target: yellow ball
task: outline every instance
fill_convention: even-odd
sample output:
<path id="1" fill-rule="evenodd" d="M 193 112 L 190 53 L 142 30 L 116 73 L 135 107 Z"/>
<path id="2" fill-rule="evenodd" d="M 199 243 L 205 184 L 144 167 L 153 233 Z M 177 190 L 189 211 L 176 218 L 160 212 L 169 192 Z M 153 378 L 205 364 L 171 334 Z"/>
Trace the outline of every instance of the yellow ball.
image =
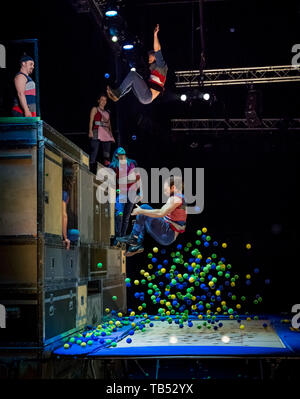
<path id="1" fill-rule="evenodd" d="M 154 253 L 157 253 L 158 252 L 158 248 L 156 247 L 154 247 L 153 250 Z"/>
<path id="2" fill-rule="evenodd" d="M 164 268 L 162 268 L 161 271 L 162 273 L 166 273 L 166 269 Z"/>
<path id="3" fill-rule="evenodd" d="M 203 227 L 202 230 L 203 233 L 206 233 L 207 232 L 207 228 L 205 227 Z"/>
<path id="4" fill-rule="evenodd" d="M 170 302 L 166 302 L 166 306 L 168 307 L 172 305 L 171 304 Z"/>
<path id="5" fill-rule="evenodd" d="M 246 320 L 248 321 L 251 321 L 251 318 L 249 317 L 248 316 Z"/>
<path id="6" fill-rule="evenodd" d="M 192 276 L 191 278 L 190 276 L 189 281 L 191 283 L 195 282 L 195 280 Z"/>
<path id="7" fill-rule="evenodd" d="M 120 311 L 118 314 L 118 318 L 119 316 L 121 318 L 123 315 Z"/>
<path id="8" fill-rule="evenodd" d="M 174 294 L 173 295 L 172 293 L 171 298 L 173 301 L 176 297 L 176 295 Z"/>
<path id="9" fill-rule="evenodd" d="M 190 264 L 192 265 L 191 266 L 194 268 L 196 267 L 196 263 L 194 262 Z"/>
<path id="10" fill-rule="evenodd" d="M 249 274 L 247 274 L 246 277 L 246 279 L 251 279 L 251 275 Z"/>
<path id="11" fill-rule="evenodd" d="M 148 281 L 151 281 L 152 279 L 151 275 L 150 277 L 149 275 L 147 278 Z"/>
<path id="12" fill-rule="evenodd" d="M 240 329 L 243 330 L 245 329 L 245 326 L 244 325 L 240 325 Z"/>
<path id="13" fill-rule="evenodd" d="M 145 272 L 144 275 L 144 277 L 147 277 L 145 278 L 149 277 L 149 273 L 147 272 Z"/>
<path id="14" fill-rule="evenodd" d="M 197 257 L 198 259 L 202 259 L 202 255 L 200 253 Z"/>
<path id="15" fill-rule="evenodd" d="M 165 301 L 166 300 L 161 299 L 160 302 L 161 305 L 164 305 Z"/>
<path id="16" fill-rule="evenodd" d="M 170 311 L 167 311 L 166 314 L 167 315 L 169 316 L 171 313 Z"/>
<path id="17" fill-rule="evenodd" d="M 100 325 L 98 325 L 97 328 L 99 330 L 103 327 Z"/>
<path id="18" fill-rule="evenodd" d="M 208 316 L 209 315 L 211 314 L 211 310 L 208 309 L 206 312 Z"/>
<path id="19" fill-rule="evenodd" d="M 140 305 L 138 308 L 139 311 L 142 311 L 143 309 L 142 305 L 141 307 Z"/>
<path id="20" fill-rule="evenodd" d="M 235 316 L 231 315 L 228 317 L 232 320 L 234 317 Z"/>
<path id="21" fill-rule="evenodd" d="M 222 247 L 225 248 L 227 248 L 227 243 L 222 243 Z"/>
<path id="22" fill-rule="evenodd" d="M 177 275 L 178 279 L 182 278 L 182 276 L 183 275 L 179 274 Z"/>
<path id="23" fill-rule="evenodd" d="M 235 287 L 235 282 L 231 282 L 230 286 L 231 284 L 231 287 Z"/>
<path id="24" fill-rule="evenodd" d="M 241 305 L 239 304 L 237 304 L 236 307 L 237 309 L 241 309 Z"/>
<path id="25" fill-rule="evenodd" d="M 246 246 L 247 249 L 251 249 L 251 244 L 249 243 L 247 243 Z"/>
<path id="26" fill-rule="evenodd" d="M 192 296 L 192 301 L 195 301 L 196 300 L 196 296 Z"/>
<path id="27" fill-rule="evenodd" d="M 197 308 L 197 306 L 195 305 L 193 305 L 190 307 L 194 310 L 198 309 Z"/>
<path id="28" fill-rule="evenodd" d="M 217 296 L 220 296 L 221 292 L 220 290 L 217 290 L 216 293 Z"/>
<path id="29" fill-rule="evenodd" d="M 222 309 L 219 307 L 215 310 L 217 310 L 217 312 L 221 312 Z"/>
<path id="30" fill-rule="evenodd" d="M 155 320 L 159 320 L 159 316 L 155 316 L 154 318 Z"/>
<path id="31" fill-rule="evenodd" d="M 86 347 L 86 342 L 82 342 L 81 345 L 81 347 Z"/>
<path id="32" fill-rule="evenodd" d="M 132 327 L 135 327 L 136 325 L 133 321 L 131 324 Z"/>
<path id="33" fill-rule="evenodd" d="M 134 283 L 135 285 L 139 285 L 139 280 L 135 280 Z"/>
<path id="34" fill-rule="evenodd" d="M 106 313 L 109 313 L 110 311 L 109 307 L 108 309 L 107 307 L 105 310 Z"/>
<path id="35" fill-rule="evenodd" d="M 143 275 L 145 274 L 145 270 L 141 269 L 143 270 L 140 270 L 140 274 Z"/>
<path id="36" fill-rule="evenodd" d="M 144 316 L 144 318 L 148 318 L 148 315 L 146 313 L 142 316 Z"/>
<path id="37" fill-rule="evenodd" d="M 202 315 L 198 315 L 198 317 L 200 320 L 204 318 L 203 317 Z"/>
<path id="38" fill-rule="evenodd" d="M 133 310 L 130 314 L 131 317 L 135 316 L 135 312 Z"/>
<path id="39" fill-rule="evenodd" d="M 221 304 L 223 306 L 227 305 L 226 304 L 226 301 L 222 301 Z"/>
<path id="40" fill-rule="evenodd" d="M 208 285 L 211 287 L 213 287 L 214 286 L 214 282 L 213 281 L 209 281 Z"/>
<path id="41" fill-rule="evenodd" d="M 65 349 L 69 349 L 70 347 L 70 345 L 69 344 L 65 344 L 64 347 Z"/>
<path id="42" fill-rule="evenodd" d="M 112 319 L 111 321 L 110 319 L 109 324 L 112 325 L 113 323 Z"/>
<path id="43" fill-rule="evenodd" d="M 153 265 L 152 264 L 148 264 L 148 269 L 153 269 Z"/>
<path id="44" fill-rule="evenodd" d="M 118 326 L 122 323 L 120 321 L 116 321 L 115 324 L 117 326 Z"/>

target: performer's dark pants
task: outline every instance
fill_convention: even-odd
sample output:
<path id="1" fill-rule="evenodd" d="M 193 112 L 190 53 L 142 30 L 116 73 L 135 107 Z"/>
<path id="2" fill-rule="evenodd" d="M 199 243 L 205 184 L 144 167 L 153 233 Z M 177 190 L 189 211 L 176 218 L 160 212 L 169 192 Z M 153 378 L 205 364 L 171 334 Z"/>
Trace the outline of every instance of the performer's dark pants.
<path id="1" fill-rule="evenodd" d="M 91 140 L 90 138 L 90 168 L 92 172 L 96 173 L 95 169 L 96 165 L 96 162 L 99 149 L 100 143 L 102 143 L 102 149 L 103 153 L 104 163 L 108 163 L 110 160 L 111 146 L 112 142 L 105 142 L 98 139 L 96 139 L 92 138 Z"/>
<path id="2" fill-rule="evenodd" d="M 130 202 L 128 195 L 120 194 L 116 196 L 115 211 L 115 236 L 118 237 L 122 237 L 126 235 L 126 232 L 128 227 L 130 216 L 134 206 L 134 203 Z"/>

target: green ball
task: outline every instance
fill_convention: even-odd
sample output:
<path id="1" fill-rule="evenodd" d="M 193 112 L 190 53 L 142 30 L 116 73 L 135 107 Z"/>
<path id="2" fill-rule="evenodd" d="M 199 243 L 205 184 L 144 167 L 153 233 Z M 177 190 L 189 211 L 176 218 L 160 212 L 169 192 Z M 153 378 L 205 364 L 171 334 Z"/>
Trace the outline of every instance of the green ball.
<path id="1" fill-rule="evenodd" d="M 112 342 L 111 346 L 114 347 L 118 346 L 117 345 L 117 342 Z"/>
<path id="2" fill-rule="evenodd" d="M 76 344 L 81 345 L 82 341 L 83 340 L 78 339 L 76 342 Z"/>
<path id="3" fill-rule="evenodd" d="M 236 300 L 236 295 L 232 295 L 232 300 L 236 301 L 234 300 Z"/>
<path id="4" fill-rule="evenodd" d="M 210 241 L 211 240 L 211 236 L 207 236 L 206 239 L 206 241 Z"/>
<path id="5" fill-rule="evenodd" d="M 229 269 L 231 269 L 232 265 L 231 267 L 231 264 L 228 264 L 227 267 Z"/>
<path id="6" fill-rule="evenodd" d="M 72 336 L 69 340 L 70 343 L 74 343 L 75 342 L 75 338 L 73 337 Z"/>
<path id="7" fill-rule="evenodd" d="M 147 256 L 149 257 L 147 258 L 152 258 L 154 256 L 150 253 L 149 252 Z"/>
<path id="8" fill-rule="evenodd" d="M 195 241 L 196 245 L 200 245 L 201 243 L 201 241 L 199 240 L 197 240 Z"/>
<path id="9" fill-rule="evenodd" d="M 228 313 L 230 314 L 234 314 L 232 313 L 234 312 L 232 308 L 230 308 L 229 310 L 228 308 Z"/>
<path id="10" fill-rule="evenodd" d="M 144 280 L 141 280 L 141 284 L 145 285 L 146 284 L 146 280 L 142 279 Z"/>
<path id="11" fill-rule="evenodd" d="M 255 305 L 258 304 L 258 300 L 255 299 L 253 302 Z"/>
<path id="12" fill-rule="evenodd" d="M 114 301 L 118 300 L 117 299 L 117 296 L 113 296 L 112 299 Z"/>
<path id="13" fill-rule="evenodd" d="M 153 290 L 150 289 L 146 292 L 150 295 L 154 294 L 153 293 Z"/>
<path id="14" fill-rule="evenodd" d="M 130 278 L 126 278 L 125 281 L 127 283 L 128 283 L 132 280 Z"/>
<path id="15" fill-rule="evenodd" d="M 192 245 L 189 241 L 186 245 L 188 248 L 192 247 Z"/>
<path id="16" fill-rule="evenodd" d="M 97 265 L 98 268 L 102 268 L 103 266 L 103 265 L 100 261 Z"/>
<path id="17" fill-rule="evenodd" d="M 225 276 L 227 279 L 231 276 L 230 275 L 229 273 L 226 273 Z"/>
<path id="18" fill-rule="evenodd" d="M 245 295 L 244 297 L 243 295 L 241 298 L 242 301 L 245 301 L 246 299 Z"/>
<path id="19" fill-rule="evenodd" d="M 197 230 L 196 234 L 200 236 L 202 233 L 202 231 L 201 230 Z"/>
<path id="20" fill-rule="evenodd" d="M 90 339 L 87 343 L 88 345 L 92 345 L 93 343 L 92 339 L 91 341 Z"/>

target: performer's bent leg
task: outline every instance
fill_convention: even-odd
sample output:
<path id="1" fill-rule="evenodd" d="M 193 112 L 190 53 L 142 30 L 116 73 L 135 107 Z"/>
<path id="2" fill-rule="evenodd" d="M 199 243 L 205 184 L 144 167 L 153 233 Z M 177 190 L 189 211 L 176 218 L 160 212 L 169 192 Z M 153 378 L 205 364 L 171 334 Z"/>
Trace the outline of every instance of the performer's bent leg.
<path id="1" fill-rule="evenodd" d="M 148 104 L 152 102 L 152 92 L 143 79 L 138 73 L 134 71 L 130 71 L 121 84 L 117 89 L 113 90 L 113 93 L 118 99 L 123 96 L 127 93 L 132 89 L 135 95 L 142 104 Z M 108 94 L 109 96 L 109 89 Z"/>
<path id="2" fill-rule="evenodd" d="M 148 218 L 145 222 L 145 226 L 146 230 L 159 244 L 164 245 L 169 245 L 173 242 L 175 241 L 175 232 L 171 229 L 170 224 L 166 222 L 163 218 Z"/>
<path id="3" fill-rule="evenodd" d="M 134 225 L 132 231 L 131 235 L 137 237 L 137 242 L 140 244 L 142 244 L 144 240 L 145 228 L 145 223 L 147 218 L 154 219 L 147 216 L 140 214 L 136 216 L 136 220 Z M 140 206 L 142 207 L 140 208 L 147 209 L 153 209 L 152 207 L 146 204 L 144 204 Z"/>

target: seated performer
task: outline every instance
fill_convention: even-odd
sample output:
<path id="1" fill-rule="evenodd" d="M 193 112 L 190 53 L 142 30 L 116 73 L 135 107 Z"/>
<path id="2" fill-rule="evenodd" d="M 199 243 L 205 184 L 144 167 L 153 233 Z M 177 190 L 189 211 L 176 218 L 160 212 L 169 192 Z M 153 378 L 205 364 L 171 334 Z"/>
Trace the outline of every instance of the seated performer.
<path id="1" fill-rule="evenodd" d="M 184 233 L 185 229 L 187 216 L 185 200 L 182 193 L 183 183 L 181 177 L 174 176 L 164 182 L 164 192 L 169 198 L 165 205 L 159 209 L 152 209 L 149 205 L 145 204 L 138 206 L 136 203 L 136 208 L 133 210 L 132 215 L 137 216 L 131 234 L 128 236 L 117 238 L 118 242 L 124 242 L 130 245 L 126 254 L 126 256 L 131 256 L 144 251 L 143 244 L 145 232 L 146 231 L 159 243 L 166 246 L 172 244 L 180 233 Z"/>
<path id="2" fill-rule="evenodd" d="M 116 102 L 124 95 L 132 89 L 135 95 L 142 104 L 150 104 L 162 91 L 163 93 L 168 68 L 163 58 L 161 51 L 161 47 L 158 39 L 159 25 L 157 25 L 154 31 L 154 49 L 149 52 L 150 76 L 148 85 L 138 73 L 134 71 L 130 71 L 119 87 L 116 89 L 112 89 L 107 85 L 107 93 L 110 99 Z"/>

